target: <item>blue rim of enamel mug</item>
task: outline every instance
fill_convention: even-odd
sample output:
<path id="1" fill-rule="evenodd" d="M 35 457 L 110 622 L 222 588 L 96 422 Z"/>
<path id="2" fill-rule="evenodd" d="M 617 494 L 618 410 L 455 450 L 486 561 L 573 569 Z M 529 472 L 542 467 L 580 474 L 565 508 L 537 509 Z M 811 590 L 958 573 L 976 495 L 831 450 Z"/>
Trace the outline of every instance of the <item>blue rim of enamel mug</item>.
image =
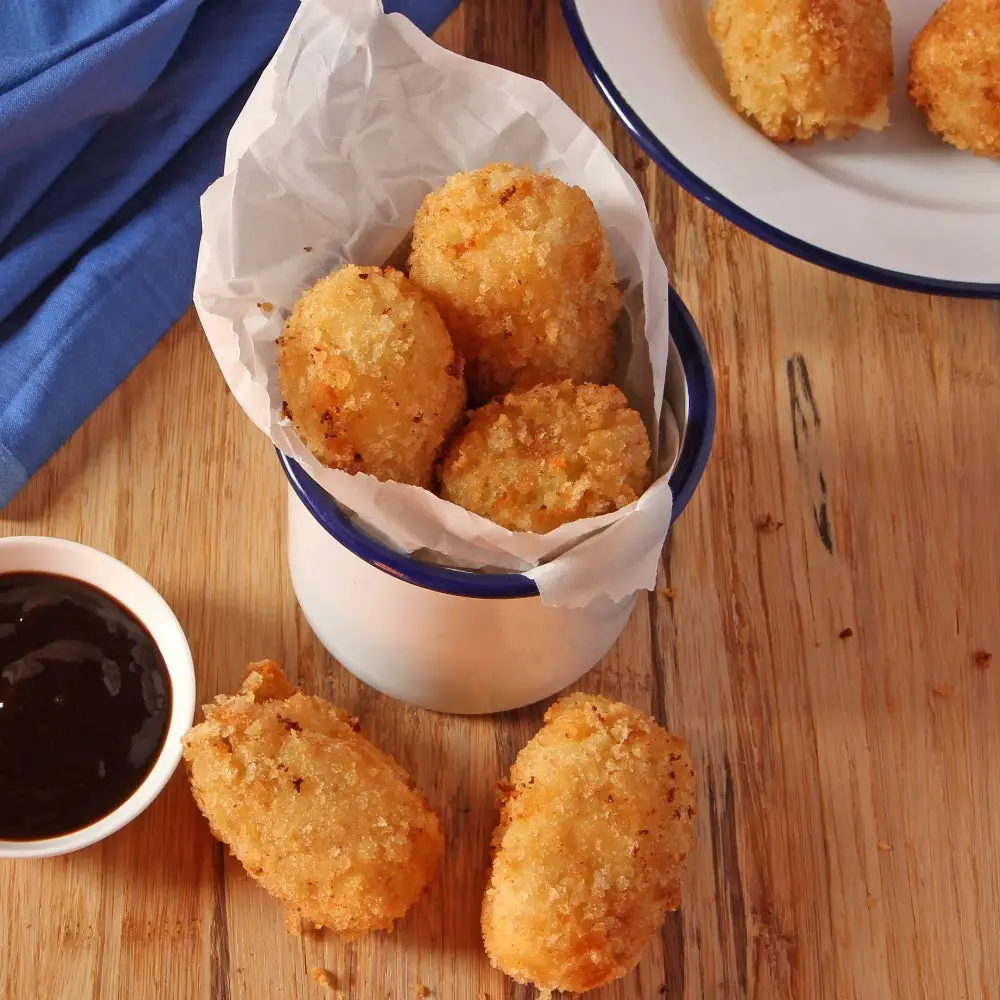
<path id="1" fill-rule="evenodd" d="M 876 284 L 906 290 L 954 297 L 1000 299 L 1000 284 L 955 281 L 914 275 L 884 269 L 833 253 L 790 235 L 758 218 L 721 194 L 686 167 L 661 141 L 626 102 L 593 49 L 574 0 L 561 0 L 565 20 L 584 67 L 608 104 L 642 150 L 670 177 L 709 208 L 754 236 L 788 253 L 829 270 Z"/>
<path id="2" fill-rule="evenodd" d="M 534 581 L 520 573 L 489 574 L 445 567 L 423 562 L 380 543 L 356 527 L 331 498 L 294 460 L 279 452 L 278 457 L 291 486 L 308 511 L 329 534 L 355 555 L 379 569 L 413 585 L 451 595 L 478 598 L 516 598 L 536 596 L 538 592 Z M 716 412 L 715 384 L 706 347 L 688 309 L 671 287 L 669 305 L 669 320 L 671 335 L 683 368 L 688 394 L 688 420 L 684 430 L 681 451 L 669 480 L 673 495 L 673 520 L 677 519 L 689 501 L 706 468 L 714 435 Z"/>

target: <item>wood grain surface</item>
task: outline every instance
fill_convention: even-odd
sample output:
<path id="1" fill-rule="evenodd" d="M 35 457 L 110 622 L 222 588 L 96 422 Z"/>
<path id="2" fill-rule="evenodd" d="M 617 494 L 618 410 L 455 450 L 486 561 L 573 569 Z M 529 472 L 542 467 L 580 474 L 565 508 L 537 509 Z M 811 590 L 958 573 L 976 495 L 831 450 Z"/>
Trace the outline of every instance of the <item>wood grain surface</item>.
<path id="1" fill-rule="evenodd" d="M 454 49 L 547 80 L 607 142 L 642 187 L 675 282 L 709 343 L 720 394 L 717 438 L 708 473 L 663 553 L 661 590 L 640 602 L 619 644 L 580 684 L 644 708 L 691 742 L 701 806 L 682 910 L 671 917 L 631 976 L 592 995 L 597 1000 L 996 1000 L 1000 991 L 1000 320 L 996 304 L 939 299 L 882 289 L 824 272 L 755 241 L 681 192 L 638 153 L 585 76 L 553 0 L 469 0 L 439 34 Z M 209 834 L 180 773 L 140 819 L 102 844 L 62 859 L 0 864 L 0 996 L 7 1000 L 114 998 L 222 1000 L 328 997 L 307 973 L 327 968 L 350 1000 L 404 1000 L 422 983 L 434 1000 L 524 1000 L 533 994 L 488 967 L 477 930 L 496 782 L 539 723 L 544 706 L 487 719 L 448 718 L 413 710 L 364 688 L 325 654 L 298 613 L 284 564 L 283 481 L 269 444 L 231 400 L 192 313 L 188 315 L 0 516 L 0 532 L 57 534 L 104 548 L 145 574 L 175 608 L 195 650 L 200 700 L 234 688 L 248 659 L 276 657 L 308 691 L 326 695 L 362 717 L 367 731 L 409 769 L 444 819 L 449 845 L 440 878 L 395 932 L 344 945 L 328 933 L 289 937 L 278 908 Z"/>

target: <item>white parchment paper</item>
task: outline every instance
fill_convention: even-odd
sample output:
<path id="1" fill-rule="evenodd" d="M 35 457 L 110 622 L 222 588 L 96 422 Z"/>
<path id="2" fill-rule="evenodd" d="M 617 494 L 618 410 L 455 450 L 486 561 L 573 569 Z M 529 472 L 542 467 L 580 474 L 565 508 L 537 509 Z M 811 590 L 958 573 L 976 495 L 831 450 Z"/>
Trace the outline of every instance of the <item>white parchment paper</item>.
<path id="1" fill-rule="evenodd" d="M 435 44 L 401 15 L 383 15 L 377 0 L 304 0 L 287 34 L 230 133 L 224 174 L 202 197 L 203 232 L 193 301 L 229 388 L 253 422 L 374 536 L 420 558 L 482 571 L 522 571 L 534 579 L 545 603 L 581 607 L 602 596 L 616 600 L 655 584 L 657 561 L 670 523 L 672 499 L 666 476 L 674 449 L 662 447 L 661 409 L 668 350 L 668 280 L 639 190 L 603 144 L 557 96 L 542 83 L 455 55 Z M 644 419 L 653 443 L 655 482 L 635 504 L 611 514 L 566 524 L 547 534 L 514 533 L 415 487 L 325 468 L 311 455 L 283 414 L 276 374 L 276 340 L 298 296 L 318 278 L 346 263 L 383 264 L 405 237 L 423 197 L 452 174 L 498 161 L 528 164 L 587 190 L 606 228 L 624 292 L 617 381 Z"/>

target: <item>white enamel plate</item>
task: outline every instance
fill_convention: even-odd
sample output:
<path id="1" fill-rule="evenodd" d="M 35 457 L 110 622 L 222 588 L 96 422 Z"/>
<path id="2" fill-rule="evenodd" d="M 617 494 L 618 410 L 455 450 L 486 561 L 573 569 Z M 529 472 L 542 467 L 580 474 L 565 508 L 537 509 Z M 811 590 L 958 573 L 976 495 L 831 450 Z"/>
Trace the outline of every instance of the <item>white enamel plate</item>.
<path id="1" fill-rule="evenodd" d="M 567 22 L 587 69 L 619 117 L 648 154 L 674 179 L 712 208 L 755 235 L 787 251 L 831 269 L 897 287 L 946 294 L 1000 298 L 1000 163 L 953 149 L 931 134 L 905 94 L 909 46 L 940 0 L 887 0 L 894 20 L 895 86 L 891 104 L 892 124 L 882 133 L 865 132 L 852 139 L 792 147 L 773 144 L 734 108 L 706 22 L 707 0 L 628 0 L 628 4 L 598 0 L 562 0 Z"/>

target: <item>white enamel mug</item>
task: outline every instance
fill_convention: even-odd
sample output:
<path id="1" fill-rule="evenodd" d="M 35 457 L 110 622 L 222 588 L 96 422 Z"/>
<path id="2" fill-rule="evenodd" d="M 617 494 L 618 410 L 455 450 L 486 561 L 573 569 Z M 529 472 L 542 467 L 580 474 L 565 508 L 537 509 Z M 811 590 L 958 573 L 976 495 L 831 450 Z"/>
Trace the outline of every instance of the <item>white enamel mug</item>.
<path id="1" fill-rule="evenodd" d="M 278 455 L 288 479 L 288 562 L 294 590 L 306 619 L 326 649 L 357 678 L 392 697 L 425 709 L 456 714 L 481 714 L 511 710 L 549 697 L 577 680 L 603 657 L 620 635 L 636 600 L 635 594 L 617 603 L 604 598 L 579 609 L 543 605 L 533 581 L 519 573 L 485 574 L 424 563 L 377 541 L 354 525 L 331 498 L 290 457 Z M 670 477 L 676 518 L 689 500 L 707 464 L 715 423 L 715 390 L 709 359 L 698 330 L 680 299 L 671 290 L 670 325 L 673 342 L 664 396 L 680 431 L 680 449 Z"/>

